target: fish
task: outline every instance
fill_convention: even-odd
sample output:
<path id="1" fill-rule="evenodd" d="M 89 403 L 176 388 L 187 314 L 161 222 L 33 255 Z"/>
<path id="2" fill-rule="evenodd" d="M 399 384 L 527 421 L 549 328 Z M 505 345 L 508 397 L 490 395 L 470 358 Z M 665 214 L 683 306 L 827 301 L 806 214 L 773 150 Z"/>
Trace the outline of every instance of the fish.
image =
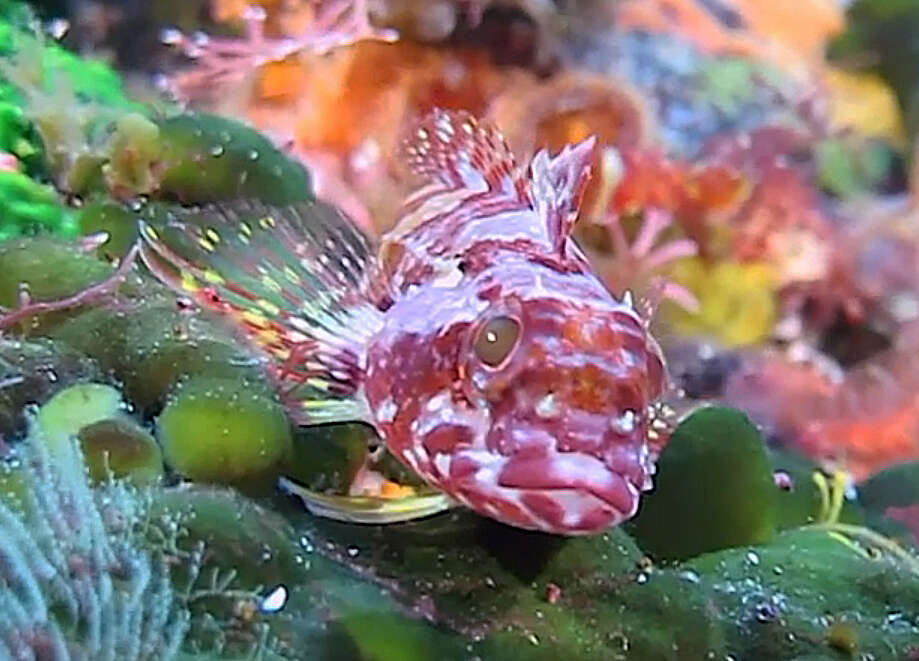
<path id="1" fill-rule="evenodd" d="M 139 219 L 142 260 L 161 280 L 205 308 L 222 314 L 262 355 L 293 421 L 304 426 L 357 420 L 373 426 L 388 451 L 429 485 L 432 492 L 411 502 L 382 506 L 372 498 L 355 498 L 349 508 L 331 496 L 312 493 L 285 477 L 281 485 L 301 496 L 313 512 L 365 524 L 406 520 L 459 505 L 510 526 L 560 535 L 595 535 L 634 516 L 642 493 L 652 487 L 658 421 L 655 412 L 668 383 L 666 364 L 646 318 L 629 293 L 617 299 L 596 275 L 572 235 L 596 147 L 593 136 L 553 154 L 542 149 L 521 167 L 498 128 L 463 111 L 436 109 L 419 121 L 398 152 L 418 181 L 393 229 L 375 241 L 334 206 L 316 200 L 279 207 L 245 199 L 170 212 L 163 223 Z"/>

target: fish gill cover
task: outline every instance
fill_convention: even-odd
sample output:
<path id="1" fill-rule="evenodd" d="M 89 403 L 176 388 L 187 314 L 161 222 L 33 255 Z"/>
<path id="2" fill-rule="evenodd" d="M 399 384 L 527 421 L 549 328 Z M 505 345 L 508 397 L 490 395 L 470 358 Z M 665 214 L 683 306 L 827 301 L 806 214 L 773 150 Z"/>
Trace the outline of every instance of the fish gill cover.
<path id="1" fill-rule="evenodd" d="M 915 81 L 908 63 L 919 21 L 911 5 L 888 0 L 530 2 L 370 0 L 0 3 L 0 659 L 21 659 L 574 660 L 919 658 L 919 236 L 914 185 Z"/>

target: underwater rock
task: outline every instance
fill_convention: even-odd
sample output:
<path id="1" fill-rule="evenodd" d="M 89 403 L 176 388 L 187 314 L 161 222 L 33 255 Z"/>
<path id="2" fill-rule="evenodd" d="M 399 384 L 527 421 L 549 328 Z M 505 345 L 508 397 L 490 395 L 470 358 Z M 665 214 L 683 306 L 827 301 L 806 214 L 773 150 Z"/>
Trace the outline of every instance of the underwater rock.
<path id="1" fill-rule="evenodd" d="M 196 375 L 180 383 L 171 395 L 156 423 L 157 434 L 168 465 L 188 479 L 224 483 L 237 483 L 246 478 L 256 479 L 266 474 L 270 476 L 284 458 L 288 457 L 291 449 L 291 430 L 284 409 L 273 394 L 261 384 L 252 381 Z"/>
<path id="2" fill-rule="evenodd" d="M 184 203 L 199 203 L 240 198 L 252 198 L 275 204 L 283 204 L 313 199 L 312 186 L 309 174 L 301 164 L 288 157 L 261 134 L 241 122 L 214 115 L 199 113 L 185 113 L 159 122 L 163 168 L 158 196 L 165 199 L 177 199 Z"/>
<path id="3" fill-rule="evenodd" d="M 620 528 L 593 537 L 565 538 L 510 528 L 462 510 L 414 522 L 385 526 L 354 526 L 326 521 L 303 522 L 313 533 L 317 548 L 386 588 L 411 614 L 462 635 L 468 642 L 465 658 L 475 654 L 483 659 L 532 661 L 564 658 L 582 661 L 619 657 L 628 651 L 627 658 L 658 659 L 704 658 L 706 651 L 722 652 L 723 631 L 705 604 L 711 598 L 708 589 L 672 573 L 658 579 L 636 545 Z"/>
<path id="4" fill-rule="evenodd" d="M 776 486 L 764 443 L 757 429 L 742 412 L 724 407 L 706 407 L 696 411 L 678 426 L 659 459 L 654 489 L 644 496 L 637 515 L 629 527 L 641 547 L 658 559 L 686 559 L 708 551 L 743 545 L 768 542 L 775 534 L 778 518 Z"/>
<path id="5" fill-rule="evenodd" d="M 438 629 L 413 615 L 377 583 L 327 555 L 323 542 L 308 525 L 293 524 L 272 507 L 266 507 L 229 489 L 185 484 L 175 488 L 153 491 L 150 513 L 151 520 L 177 526 L 177 548 L 180 554 L 197 554 L 201 561 L 190 594 L 192 625 L 186 643 L 212 650 L 221 658 L 263 658 L 275 661 L 322 661 L 403 659 L 407 661 L 462 661 L 469 658 L 464 637 Z M 189 577 L 181 568 L 175 574 L 178 583 Z M 246 656 L 258 652 L 264 657 Z"/>

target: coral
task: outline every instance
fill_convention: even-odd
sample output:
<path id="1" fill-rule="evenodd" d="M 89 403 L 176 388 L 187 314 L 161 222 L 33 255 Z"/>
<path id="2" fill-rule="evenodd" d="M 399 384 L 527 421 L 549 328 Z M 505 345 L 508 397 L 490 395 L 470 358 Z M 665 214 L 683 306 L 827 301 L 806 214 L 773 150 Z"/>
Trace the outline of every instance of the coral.
<path id="1" fill-rule="evenodd" d="M 604 150 L 635 150 L 651 141 L 655 134 L 654 120 L 643 98 L 627 82 L 618 82 L 597 74 L 573 71 L 560 73 L 546 80 L 537 80 L 527 77 L 514 80 L 490 102 L 488 116 L 503 130 L 514 153 L 525 159 L 541 148 L 549 148 L 553 153 L 561 150 L 565 145 L 577 143 L 594 134 L 599 144 L 592 170 L 599 175 L 592 178 L 584 194 L 582 216 L 601 216 L 605 214 L 608 194 L 604 189 Z"/>
<path id="2" fill-rule="evenodd" d="M 628 0 L 617 7 L 617 23 L 623 27 L 679 34 L 711 52 L 738 54 L 772 60 L 792 69 L 815 64 L 821 56 L 826 42 L 844 28 L 844 19 L 838 3 L 833 0 L 807 0 L 803 2 L 777 0 L 766 6 L 753 0 L 734 0 L 716 5 L 696 0 L 666 0 Z"/>
<path id="3" fill-rule="evenodd" d="M 737 210 L 749 192 L 749 182 L 740 170 L 716 160 L 694 164 L 668 158 L 660 151 L 654 148 L 625 150 L 622 154 L 622 173 L 609 202 L 613 213 L 632 215 L 648 210 L 657 210 L 671 214 L 689 238 L 693 240 L 703 255 L 709 255 L 716 249 L 714 235 Z"/>
<path id="4" fill-rule="evenodd" d="M 609 215 L 603 223 L 595 223 L 595 228 L 607 231 L 613 249 L 611 255 L 595 254 L 593 261 L 598 273 L 614 293 L 621 296 L 627 291 L 635 291 L 645 297 L 652 313 L 660 300 L 667 299 L 689 310 L 696 310 L 699 302 L 690 291 L 681 285 L 665 278 L 661 273 L 678 260 L 694 256 L 697 251 L 695 243 L 687 239 L 674 239 L 660 245 L 656 245 L 661 234 L 672 225 L 672 219 L 668 213 L 652 208 L 646 212 L 638 232 L 633 241 L 629 242 L 619 216 L 614 213 Z"/>
<path id="5" fill-rule="evenodd" d="M 283 408 L 267 390 L 247 381 L 198 376 L 181 383 L 172 394 L 156 422 L 157 432 L 167 463 L 183 476 L 195 480 L 228 483 L 238 482 L 246 478 L 256 478 L 274 469 L 276 473 L 279 462 L 289 456 L 291 445 L 290 425 Z"/>
<path id="6" fill-rule="evenodd" d="M 776 275 L 770 265 L 760 262 L 741 263 L 734 261 L 724 261 L 709 265 L 698 258 L 688 258 L 675 264 L 668 275 L 690 291 L 698 301 L 698 312 L 667 305 L 661 315 L 683 334 L 710 336 L 731 348 L 762 343 L 770 337 L 777 321 L 778 305 L 778 288 Z"/>
<path id="7" fill-rule="evenodd" d="M 860 479 L 866 477 L 895 462 L 919 457 L 919 366 L 913 353 L 893 351 L 851 371 L 819 408 L 806 413 L 798 409 L 801 416 L 794 443 L 808 455 L 838 462 Z"/>
<path id="8" fill-rule="evenodd" d="M 392 41 L 397 37 L 393 31 L 374 27 L 370 22 L 366 0 L 324 0 L 304 10 L 311 14 L 297 35 L 283 38 L 267 38 L 264 31 L 265 9 L 255 6 L 247 8 L 243 13 L 246 33 L 242 39 L 201 36 L 189 37 L 177 30 L 167 30 L 163 35 L 163 41 L 179 48 L 190 58 L 196 61 L 196 67 L 174 76 L 168 86 L 179 98 L 190 99 L 225 89 L 228 84 L 237 83 L 256 72 L 267 63 L 283 61 L 302 52 L 321 54 L 364 40 Z"/>
<path id="9" fill-rule="evenodd" d="M 878 76 L 866 73 L 853 73 L 837 68 L 829 67 L 824 74 L 824 82 L 828 89 L 830 108 L 830 126 L 837 131 L 852 130 L 865 137 L 884 137 L 896 146 L 903 146 L 905 138 L 902 113 L 892 89 Z"/>
<path id="10" fill-rule="evenodd" d="M 169 569 L 164 557 L 149 554 L 130 532 L 141 513 L 140 501 L 125 487 L 113 486 L 101 496 L 89 488 L 78 447 L 73 446 L 73 464 L 57 461 L 44 451 L 45 445 L 40 442 L 22 449 L 18 458 L 24 486 L 20 497 L 22 509 L 0 497 L 0 656 L 12 659 L 112 659 L 166 661 L 176 658 L 189 626 L 189 615 L 173 591 Z"/>
<path id="11" fill-rule="evenodd" d="M 767 354 L 751 361 L 730 380 L 726 389 L 728 401 L 749 411 L 784 443 L 825 464 L 841 466 L 861 480 L 895 462 L 919 457 L 919 400 L 916 395 L 919 366 L 912 350 L 889 350 L 845 372 L 838 367 L 815 362 L 795 361 Z"/>
<path id="12" fill-rule="evenodd" d="M 676 429 L 659 459 L 654 491 L 643 499 L 638 515 L 628 527 L 644 550 L 659 559 L 684 559 L 720 549 L 768 542 L 775 534 L 778 515 L 777 489 L 773 477 L 773 472 L 761 437 L 747 417 L 734 410 L 708 406 L 696 411 Z M 744 493 L 743 498 L 732 498 L 733 493 Z M 710 488 L 700 489 L 700 484 L 708 484 Z"/>

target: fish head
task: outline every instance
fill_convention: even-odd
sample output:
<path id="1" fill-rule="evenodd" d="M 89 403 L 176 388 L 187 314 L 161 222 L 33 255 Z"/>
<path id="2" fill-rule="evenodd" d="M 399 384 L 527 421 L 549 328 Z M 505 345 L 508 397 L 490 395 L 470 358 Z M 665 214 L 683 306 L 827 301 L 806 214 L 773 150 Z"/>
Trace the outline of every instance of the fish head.
<path id="1" fill-rule="evenodd" d="M 566 282 L 566 276 L 549 271 L 541 278 L 537 268 L 497 274 L 479 298 L 482 304 L 474 316 L 440 329 L 436 341 L 452 347 L 452 365 L 429 361 L 413 375 L 418 388 L 409 400 L 411 426 L 390 449 L 425 478 L 476 512 L 514 526 L 565 535 L 595 534 L 629 518 L 636 513 L 640 492 L 650 487 L 652 460 L 648 439 L 652 431 L 648 405 L 662 393 L 665 377 L 663 358 L 640 316 L 631 306 L 595 289 L 593 280 L 578 275 L 578 282 Z M 411 359 L 425 361 L 425 346 L 417 346 Z"/>
<path id="2" fill-rule="evenodd" d="M 466 503 L 514 523 L 555 533 L 572 534 L 597 532 L 630 518 L 637 509 L 640 491 L 649 488 L 652 468 L 648 442 L 650 427 L 649 403 L 662 393 L 664 378 L 663 359 L 640 318 L 628 305 L 612 302 L 608 296 L 580 299 L 550 291 L 517 297 L 507 291 L 467 330 L 463 372 L 466 398 L 488 411 L 489 426 L 481 449 L 458 453 L 450 464 L 456 479 L 454 488 L 463 492 Z"/>

